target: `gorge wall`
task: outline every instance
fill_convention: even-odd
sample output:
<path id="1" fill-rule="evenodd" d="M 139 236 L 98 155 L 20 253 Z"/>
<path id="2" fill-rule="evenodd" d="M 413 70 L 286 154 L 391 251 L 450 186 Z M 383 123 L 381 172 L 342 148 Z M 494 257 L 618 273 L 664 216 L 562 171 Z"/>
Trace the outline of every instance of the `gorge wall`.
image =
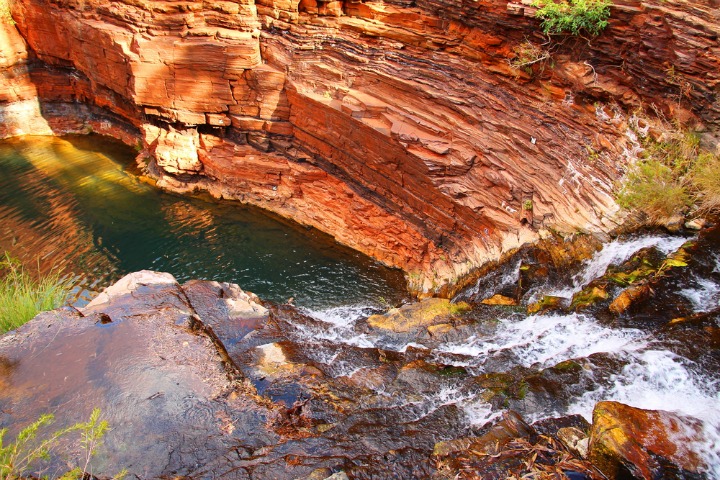
<path id="1" fill-rule="evenodd" d="M 116 136 L 136 146 L 160 187 L 181 192 L 208 190 L 213 196 L 254 204 L 332 234 L 339 241 L 406 272 L 413 292 L 446 294 L 488 261 L 550 231 L 607 233 L 620 221 L 611 188 L 637 147 L 632 130 L 642 109 L 692 125 L 712 140 L 720 125 L 720 12 L 718 0 L 615 1 L 608 29 L 599 38 L 556 38 L 551 47 L 553 59 L 518 69 L 508 63 L 523 42 L 545 43 L 531 5 L 500 0 L 428 0 L 346 1 L 286 0 L 179 1 L 15 0 L 11 6 L 15 25 L 6 22 L 1 26 L 0 137 L 29 133 L 59 133 L 91 130 Z"/>

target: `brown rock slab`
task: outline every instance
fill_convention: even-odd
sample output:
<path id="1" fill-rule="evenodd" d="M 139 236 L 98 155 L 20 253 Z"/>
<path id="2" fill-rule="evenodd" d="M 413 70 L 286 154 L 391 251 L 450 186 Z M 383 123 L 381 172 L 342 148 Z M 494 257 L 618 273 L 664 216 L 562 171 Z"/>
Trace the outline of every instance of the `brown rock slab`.
<path id="1" fill-rule="evenodd" d="M 198 465 L 212 464 L 230 470 L 234 466 L 232 453 L 238 448 L 252 450 L 275 443 L 277 437 L 265 426 L 275 413 L 238 390 L 231 371 L 227 370 L 211 339 L 192 330 L 197 313 L 171 275 L 144 271 L 129 275 L 107 290 L 81 311 L 69 309 L 43 313 L 24 326 L 0 338 L 0 385 L 0 426 L 9 428 L 10 439 L 23 426 L 35 421 L 41 413 L 54 412 L 57 428 L 87 420 L 92 410 L 98 407 L 111 428 L 92 463 L 95 475 L 110 476 L 124 468 L 141 479 L 191 474 Z M 58 460 L 77 462 L 75 445 L 71 442 L 62 446 L 52 463 L 60 468 Z"/>

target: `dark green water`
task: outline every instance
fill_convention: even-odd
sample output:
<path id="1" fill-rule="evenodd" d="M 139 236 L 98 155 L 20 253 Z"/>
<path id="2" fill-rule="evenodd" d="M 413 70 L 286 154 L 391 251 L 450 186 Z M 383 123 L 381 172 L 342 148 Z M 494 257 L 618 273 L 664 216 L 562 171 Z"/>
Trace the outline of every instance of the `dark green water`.
<path id="1" fill-rule="evenodd" d="M 394 301 L 403 296 L 404 284 L 400 273 L 386 268 L 366 257 L 341 246 L 325 234 L 268 216 L 258 209 L 166 194 L 138 180 L 132 173 L 134 151 L 112 140 L 96 136 L 59 137 L 27 137 L 0 142 L 0 249 L 10 252 L 32 269 L 48 270 L 58 268 L 76 277 L 79 304 L 126 273 L 143 269 L 170 272 L 181 282 L 195 278 L 233 282 L 267 300 L 282 302 L 293 296 L 298 305 L 315 309 L 354 304 L 376 304 L 385 300 Z"/>

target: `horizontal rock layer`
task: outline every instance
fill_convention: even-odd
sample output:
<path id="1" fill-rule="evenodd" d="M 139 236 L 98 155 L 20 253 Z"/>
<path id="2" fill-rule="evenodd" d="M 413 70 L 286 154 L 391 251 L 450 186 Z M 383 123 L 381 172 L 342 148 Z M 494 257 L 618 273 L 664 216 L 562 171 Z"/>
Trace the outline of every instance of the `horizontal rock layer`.
<path id="1" fill-rule="evenodd" d="M 707 130 L 709 140 L 720 125 L 718 16 L 716 0 L 619 2 L 613 7 L 609 29 L 596 39 L 562 38 L 551 43 L 552 60 L 519 70 L 508 63 L 521 42 L 544 43 L 531 6 L 498 0 L 470 2 L 436 0 L 371 2 L 294 0 L 245 0 L 220 2 L 19 0 L 12 5 L 17 26 L 2 25 L 7 41 L 0 52 L 2 135 L 80 130 L 87 122 L 69 125 L 51 112 L 86 104 L 104 110 L 82 112 L 95 130 L 111 132 L 119 125 L 128 143 L 134 128 L 161 187 L 179 191 L 206 189 L 214 195 L 258 205 L 330 233 L 339 241 L 407 272 L 412 291 L 447 293 L 485 262 L 541 235 L 543 230 L 606 232 L 615 228 L 617 208 L 611 197 L 612 186 L 636 146 L 630 127 L 636 119 L 627 113 L 651 104 L 657 112 Z"/>

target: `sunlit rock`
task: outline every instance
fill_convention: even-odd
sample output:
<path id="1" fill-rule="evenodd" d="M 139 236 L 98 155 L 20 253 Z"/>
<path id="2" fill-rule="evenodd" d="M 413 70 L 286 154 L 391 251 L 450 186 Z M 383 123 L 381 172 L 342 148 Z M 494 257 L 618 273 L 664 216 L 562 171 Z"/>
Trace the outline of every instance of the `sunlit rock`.
<path id="1" fill-rule="evenodd" d="M 420 302 L 406 305 L 397 309 L 393 309 L 383 315 L 374 315 L 368 318 L 368 325 L 374 328 L 386 330 L 397 333 L 405 333 L 438 324 L 445 323 L 449 317 L 459 315 L 471 308 L 466 302 L 453 303 L 446 299 L 431 298 L 423 300 Z"/>
<path id="2" fill-rule="evenodd" d="M 518 306 L 517 300 L 500 294 L 496 294 L 491 297 L 482 300 L 481 303 L 487 305 Z"/>
<path id="3" fill-rule="evenodd" d="M 651 480 L 657 478 L 685 478 L 682 472 L 697 473 L 705 468 L 704 462 L 698 454 L 698 447 L 705 443 L 703 428 L 699 420 L 665 411 L 637 409 L 617 402 L 599 402 L 594 409 L 589 449 L 589 459 L 609 478 L 617 478 L 628 472 L 636 478 Z"/>

